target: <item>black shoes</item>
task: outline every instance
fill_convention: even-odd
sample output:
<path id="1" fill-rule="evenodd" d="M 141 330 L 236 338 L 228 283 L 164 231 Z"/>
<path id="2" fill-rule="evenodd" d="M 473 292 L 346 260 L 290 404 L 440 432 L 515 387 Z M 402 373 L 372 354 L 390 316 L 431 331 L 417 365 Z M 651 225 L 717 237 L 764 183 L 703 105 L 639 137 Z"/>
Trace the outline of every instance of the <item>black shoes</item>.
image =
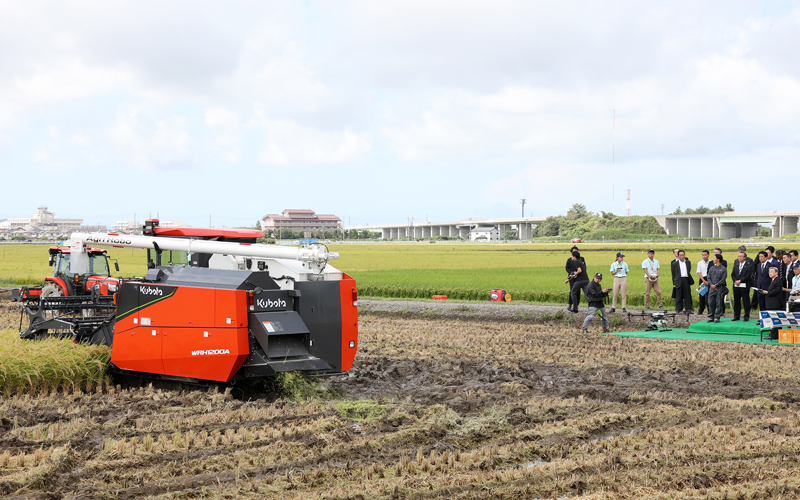
<path id="1" fill-rule="evenodd" d="M 732 321 L 737 321 L 741 320 L 737 317 L 735 318 L 733 318 Z"/>
<path id="2" fill-rule="evenodd" d="M 627 313 L 627 312 L 626 308 L 623 308 L 622 311 L 623 313 Z"/>
<path id="3" fill-rule="evenodd" d="M 714 321 L 715 323 L 719 323 L 720 321 L 720 319 L 715 319 Z"/>
<path id="4" fill-rule="evenodd" d="M 615 308 L 611 308 L 609 312 L 613 313 L 614 311 L 615 313 Z"/>
<path id="5" fill-rule="evenodd" d="M 747 318 L 746 316 L 743 321 L 746 322 L 750 321 L 749 320 L 748 316 Z"/>
<path id="6" fill-rule="evenodd" d="M 714 319 L 710 319 L 706 321 L 709 323 L 714 323 L 715 321 Z"/>

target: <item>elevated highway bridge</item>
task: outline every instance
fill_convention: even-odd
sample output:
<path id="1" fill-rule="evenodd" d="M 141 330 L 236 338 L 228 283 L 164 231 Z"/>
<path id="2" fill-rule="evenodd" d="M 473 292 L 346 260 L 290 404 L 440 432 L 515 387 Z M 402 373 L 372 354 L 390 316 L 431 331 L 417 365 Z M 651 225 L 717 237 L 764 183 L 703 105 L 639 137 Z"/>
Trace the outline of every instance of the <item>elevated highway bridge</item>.
<path id="1" fill-rule="evenodd" d="M 685 237 L 712 238 L 720 238 L 727 239 L 756 237 L 759 225 L 766 225 L 771 227 L 773 237 L 780 237 L 798 232 L 798 221 L 800 221 L 800 212 L 727 212 L 720 214 L 665 215 L 654 217 L 668 234 L 680 235 Z"/>

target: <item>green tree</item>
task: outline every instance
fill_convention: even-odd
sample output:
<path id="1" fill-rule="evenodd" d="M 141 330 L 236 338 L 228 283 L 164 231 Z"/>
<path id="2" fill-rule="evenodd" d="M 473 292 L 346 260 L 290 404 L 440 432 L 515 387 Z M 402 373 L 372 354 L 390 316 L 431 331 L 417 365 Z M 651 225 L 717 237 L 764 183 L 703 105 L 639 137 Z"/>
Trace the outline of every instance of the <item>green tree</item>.
<path id="1" fill-rule="evenodd" d="M 586 217 L 591 214 L 589 213 L 584 205 L 575 202 L 567 212 L 567 218 L 571 220 L 580 219 Z"/>

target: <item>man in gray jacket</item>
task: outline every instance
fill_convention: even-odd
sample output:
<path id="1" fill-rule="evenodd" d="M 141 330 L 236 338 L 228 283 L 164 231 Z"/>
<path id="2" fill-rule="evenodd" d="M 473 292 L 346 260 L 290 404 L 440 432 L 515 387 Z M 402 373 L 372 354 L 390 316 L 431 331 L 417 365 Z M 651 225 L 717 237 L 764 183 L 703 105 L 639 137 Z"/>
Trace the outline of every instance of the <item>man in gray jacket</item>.
<path id="1" fill-rule="evenodd" d="M 722 265 L 723 258 L 721 253 L 714 256 L 714 265 L 708 268 L 708 280 L 710 289 L 708 292 L 708 322 L 720 322 L 721 317 L 725 311 L 725 304 L 724 300 L 725 296 L 728 292 L 726 285 L 727 273 L 726 267 Z"/>

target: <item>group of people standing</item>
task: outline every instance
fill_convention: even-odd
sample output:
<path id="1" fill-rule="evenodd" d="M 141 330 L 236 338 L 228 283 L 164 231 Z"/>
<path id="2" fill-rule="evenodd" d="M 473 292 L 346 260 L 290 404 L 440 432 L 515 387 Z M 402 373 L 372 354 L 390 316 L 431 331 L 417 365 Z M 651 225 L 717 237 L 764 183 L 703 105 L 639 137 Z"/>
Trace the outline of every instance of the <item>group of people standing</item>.
<path id="1" fill-rule="evenodd" d="M 733 296 L 733 321 L 748 321 L 753 310 L 785 310 L 788 299 L 793 295 L 800 295 L 800 261 L 796 250 L 786 252 L 770 246 L 758 253 L 758 263 L 747 256 L 746 247 L 742 245 L 738 249 L 737 258 L 730 267 L 720 248 L 714 248 L 713 258 L 706 249 L 692 274 L 692 265 L 682 249 L 675 247 L 670 268 L 676 312 L 693 314 L 692 288 L 696 282 L 694 276 L 698 276 L 699 315 L 707 309 L 709 322 L 719 322 L 725 311 L 725 298 L 730 292 L 727 282 L 729 274 L 732 282 Z M 590 282 L 586 264 L 577 247 L 573 246 L 565 267 L 570 287 L 568 310 L 577 313 L 582 289 L 589 305 L 589 312 L 583 325 L 585 331 L 595 314 L 600 313 L 604 331 L 608 330 L 603 300 L 613 291 L 611 312 L 615 312 L 618 298 L 621 298 L 622 312 L 627 312 L 627 278 L 629 268 L 622 252 L 618 252 L 615 260 L 610 267 L 610 272 L 614 279 L 613 287 L 604 289 L 599 285 L 603 278 L 602 273 L 596 273 Z M 659 309 L 664 308 L 660 283 L 661 267 L 655 256 L 655 250 L 650 249 L 642 264 L 645 283 L 644 306 L 650 308 L 651 292 L 655 292 Z"/>

